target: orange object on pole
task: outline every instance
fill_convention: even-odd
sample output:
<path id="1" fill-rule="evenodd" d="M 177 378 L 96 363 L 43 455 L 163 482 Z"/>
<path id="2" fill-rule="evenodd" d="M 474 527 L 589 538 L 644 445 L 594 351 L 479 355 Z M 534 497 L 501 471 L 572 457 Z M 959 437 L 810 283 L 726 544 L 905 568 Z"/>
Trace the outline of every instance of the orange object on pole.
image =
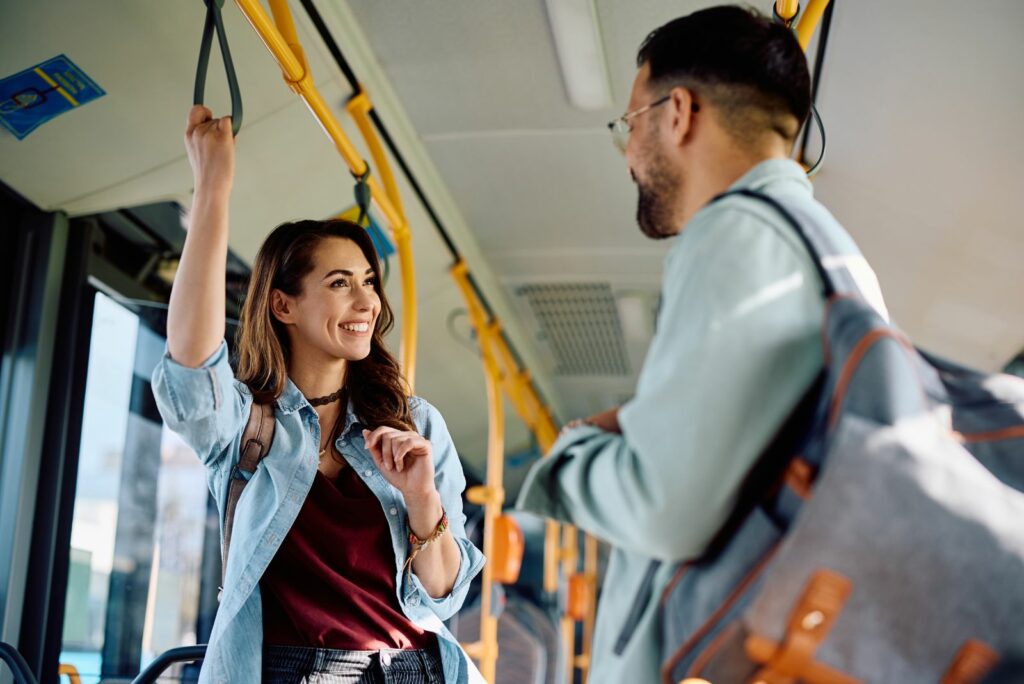
<path id="1" fill-rule="evenodd" d="M 514 584 L 518 579 L 520 573 L 525 547 L 525 537 L 519 524 L 513 517 L 506 515 L 500 515 L 493 520 L 494 534 L 494 542 L 492 554 L 487 560 L 493 567 L 493 581 L 508 585 Z"/>

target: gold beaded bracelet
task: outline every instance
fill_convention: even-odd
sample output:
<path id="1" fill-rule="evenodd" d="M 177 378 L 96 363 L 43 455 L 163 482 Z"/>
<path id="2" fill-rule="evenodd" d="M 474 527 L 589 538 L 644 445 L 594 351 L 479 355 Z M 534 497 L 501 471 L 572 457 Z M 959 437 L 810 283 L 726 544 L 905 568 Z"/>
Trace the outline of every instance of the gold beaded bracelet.
<path id="1" fill-rule="evenodd" d="M 412 550 L 405 564 L 405 569 L 409 570 L 415 557 L 426 547 L 440 539 L 448 529 L 449 521 L 446 513 L 442 507 L 442 516 L 433 533 L 426 540 L 420 540 L 412 530 L 407 524 L 409 542 L 412 546 Z"/>

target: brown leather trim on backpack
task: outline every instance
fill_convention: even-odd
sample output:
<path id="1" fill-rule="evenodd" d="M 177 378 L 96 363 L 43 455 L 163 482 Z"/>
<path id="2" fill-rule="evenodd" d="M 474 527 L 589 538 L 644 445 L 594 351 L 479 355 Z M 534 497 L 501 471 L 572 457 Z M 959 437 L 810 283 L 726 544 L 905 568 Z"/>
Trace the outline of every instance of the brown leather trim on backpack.
<path id="1" fill-rule="evenodd" d="M 732 638 L 741 627 L 740 622 L 736 621 L 726 626 L 709 644 L 699 655 L 692 664 L 683 681 L 704 681 L 697 679 L 707 665 L 722 646 Z"/>
<path id="2" fill-rule="evenodd" d="M 693 565 L 696 561 L 687 561 L 680 564 L 673 576 L 663 590 L 660 601 L 660 605 L 664 607 L 674 589 Z"/>
<path id="3" fill-rule="evenodd" d="M 953 437 L 958 441 L 962 443 L 974 443 L 989 442 L 1024 438 L 1024 425 L 1010 427 L 992 431 L 976 433 L 962 433 L 955 431 L 952 432 Z"/>
<path id="4" fill-rule="evenodd" d="M 770 548 L 749 573 L 739 583 L 733 591 L 719 607 L 691 637 L 687 639 L 673 655 L 662 664 L 662 680 L 668 684 L 673 683 L 672 671 L 707 634 L 712 630 L 715 625 L 741 596 L 750 585 L 766 567 L 779 547 L 778 543 Z"/>
<path id="5" fill-rule="evenodd" d="M 223 588 L 234 519 L 234 512 L 242 492 L 257 468 L 259 463 L 267 454 L 273 439 L 275 424 L 273 404 L 260 404 L 252 402 L 249 417 L 240 442 L 240 459 L 231 476 L 224 518 L 224 541 L 222 551 L 222 570 L 221 585 L 218 592 L 218 601 Z"/>
<path id="6" fill-rule="evenodd" d="M 999 660 L 999 654 L 992 648 L 980 640 L 970 639 L 961 646 L 940 684 L 978 684 L 995 667 Z"/>
<path id="7" fill-rule="evenodd" d="M 814 660 L 815 653 L 829 633 L 852 591 L 852 582 L 842 574 L 829 570 L 818 570 L 812 575 L 792 613 L 781 646 L 770 639 L 754 634 L 747 637 L 744 647 L 751 660 L 763 666 L 752 681 L 768 684 L 791 684 L 797 681 L 807 684 L 858 684 L 859 680 Z"/>
<path id="8" fill-rule="evenodd" d="M 904 336 L 894 330 L 888 329 L 878 329 L 870 332 L 860 339 L 851 352 L 842 369 L 832 397 L 829 411 L 828 428 L 832 429 L 838 420 L 848 387 L 856 370 L 863 358 L 876 342 L 887 337 L 897 341 L 911 354 L 915 353 L 913 347 Z M 925 405 L 929 404 L 923 383 L 918 384 Z"/>

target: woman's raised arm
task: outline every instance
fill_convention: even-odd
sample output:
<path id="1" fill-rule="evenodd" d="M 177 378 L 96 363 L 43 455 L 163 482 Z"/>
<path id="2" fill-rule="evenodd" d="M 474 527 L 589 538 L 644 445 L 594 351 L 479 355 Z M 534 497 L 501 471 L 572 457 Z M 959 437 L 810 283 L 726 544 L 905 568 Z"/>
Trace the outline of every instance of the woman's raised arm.
<path id="1" fill-rule="evenodd" d="M 185 143 L 194 178 L 194 192 L 190 224 L 185 241 L 180 263 L 171 292 L 167 324 L 169 353 L 176 362 L 184 366 L 197 367 L 217 349 L 225 335 L 225 278 L 229 226 L 228 209 L 234 174 L 235 149 L 230 117 L 213 118 L 212 110 L 197 104 L 189 111 L 185 135 Z"/>

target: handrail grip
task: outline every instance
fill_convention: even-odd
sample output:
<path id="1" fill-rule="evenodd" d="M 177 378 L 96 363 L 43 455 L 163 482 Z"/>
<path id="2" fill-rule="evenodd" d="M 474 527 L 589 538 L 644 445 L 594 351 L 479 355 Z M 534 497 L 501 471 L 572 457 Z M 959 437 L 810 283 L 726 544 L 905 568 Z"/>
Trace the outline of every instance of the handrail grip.
<path id="1" fill-rule="evenodd" d="M 36 680 L 32 672 L 24 658 L 12 645 L 5 642 L 0 642 L 0 658 L 7 664 L 14 676 L 15 684 L 36 684 Z"/>
<path id="2" fill-rule="evenodd" d="M 213 33 L 216 32 L 229 89 L 232 107 L 231 114 L 233 136 L 237 136 L 242 124 L 243 114 L 243 106 L 235 70 L 231 56 L 220 9 L 225 0 L 204 0 L 207 10 L 201 42 L 194 87 L 194 104 L 203 105 L 206 77 L 208 70 Z"/>
<path id="3" fill-rule="evenodd" d="M 79 671 L 74 665 L 67 663 L 60 663 L 58 669 L 58 677 L 62 676 L 67 676 L 70 684 L 81 684 L 81 679 Z"/>
<path id="4" fill-rule="evenodd" d="M 170 649 L 161 654 L 154 660 L 133 680 L 131 684 L 154 684 L 157 680 L 170 665 L 180 662 L 194 662 L 205 658 L 207 647 L 206 643 L 190 646 L 184 646 Z"/>

